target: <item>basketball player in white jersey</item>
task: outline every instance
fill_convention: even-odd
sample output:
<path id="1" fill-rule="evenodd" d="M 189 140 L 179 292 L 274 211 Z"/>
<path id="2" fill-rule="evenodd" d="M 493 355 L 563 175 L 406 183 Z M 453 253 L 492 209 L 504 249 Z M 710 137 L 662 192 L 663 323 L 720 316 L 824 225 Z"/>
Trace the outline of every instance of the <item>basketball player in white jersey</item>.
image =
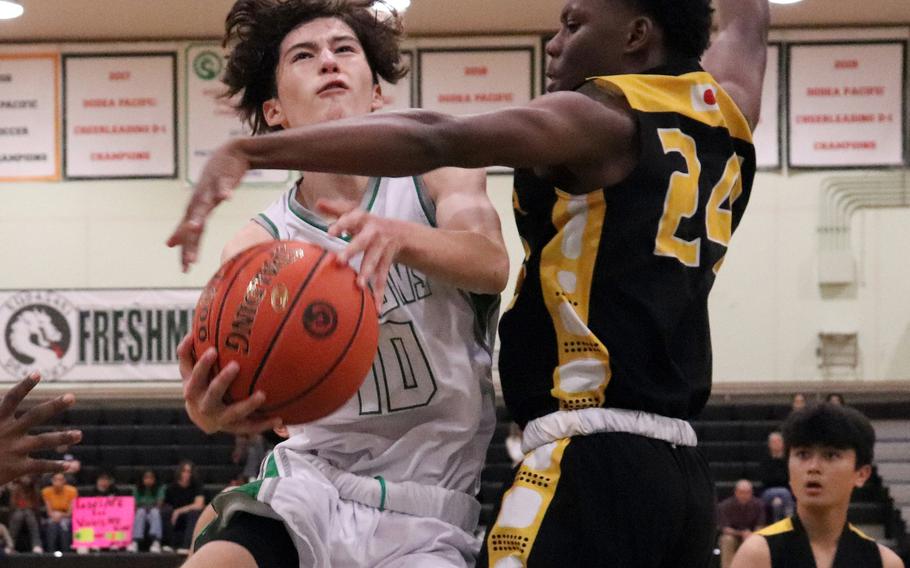
<path id="1" fill-rule="evenodd" d="M 474 534 L 480 507 L 474 497 L 495 421 L 490 371 L 495 307 L 509 270 L 497 216 L 485 193 L 485 172 L 445 169 L 421 177 L 371 178 L 306 172 L 289 190 L 237 234 L 224 249 L 223 260 L 252 245 L 276 239 L 307 240 L 337 252 L 340 261 L 359 267 L 361 285 L 372 283 L 381 317 L 379 348 L 374 364 L 359 393 L 334 414 L 304 426 L 288 425 L 291 436 L 264 462 L 260 481 L 215 498 L 218 517 L 203 530 L 188 566 L 280 567 L 285 566 L 472 566 L 480 545 Z M 402 76 L 397 42 L 401 31 L 396 18 L 376 18 L 369 1 L 294 0 L 288 1 L 239 0 L 227 18 L 227 39 L 232 51 L 225 81 L 231 93 L 243 93 L 239 108 L 258 133 L 370 113 L 383 105 L 377 77 L 393 81 Z M 274 424 L 250 418 L 250 411 L 263 402 L 262 394 L 226 408 L 220 399 L 237 369 L 230 364 L 210 381 L 215 349 L 201 354 L 194 366 L 188 340 L 180 348 L 188 411 L 194 422 L 207 432 L 256 430 Z"/>

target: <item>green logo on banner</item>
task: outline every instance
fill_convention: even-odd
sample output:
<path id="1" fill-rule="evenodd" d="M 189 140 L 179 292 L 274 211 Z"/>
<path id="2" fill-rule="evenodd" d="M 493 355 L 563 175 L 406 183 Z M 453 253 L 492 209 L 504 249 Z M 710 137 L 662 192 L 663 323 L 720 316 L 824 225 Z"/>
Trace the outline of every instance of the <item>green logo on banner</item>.
<path id="1" fill-rule="evenodd" d="M 205 51 L 196 56 L 193 62 L 193 67 L 194 71 L 199 78 L 203 80 L 208 81 L 215 79 L 219 76 L 223 67 L 223 58 L 217 53 L 210 51 Z"/>

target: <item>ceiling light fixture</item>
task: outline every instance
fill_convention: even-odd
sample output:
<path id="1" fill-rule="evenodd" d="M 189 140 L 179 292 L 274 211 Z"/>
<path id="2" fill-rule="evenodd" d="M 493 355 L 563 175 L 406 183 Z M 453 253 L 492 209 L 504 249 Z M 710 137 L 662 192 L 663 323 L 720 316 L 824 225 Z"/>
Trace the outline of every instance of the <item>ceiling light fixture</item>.
<path id="1" fill-rule="evenodd" d="M 18 2 L 14 0 L 0 0 L 0 20 L 19 18 L 23 14 L 24 10 L 23 6 Z"/>

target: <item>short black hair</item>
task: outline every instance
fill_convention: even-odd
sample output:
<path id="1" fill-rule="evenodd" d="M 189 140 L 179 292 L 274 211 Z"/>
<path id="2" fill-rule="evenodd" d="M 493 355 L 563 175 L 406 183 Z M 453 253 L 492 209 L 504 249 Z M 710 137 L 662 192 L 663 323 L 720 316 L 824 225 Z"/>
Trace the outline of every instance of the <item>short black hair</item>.
<path id="1" fill-rule="evenodd" d="M 825 401 L 830 403 L 834 401 L 835 399 L 839 400 L 841 404 L 846 404 L 844 397 L 841 393 L 830 393 L 826 396 Z"/>
<path id="2" fill-rule="evenodd" d="M 805 448 L 817 446 L 824 446 L 840 449 L 853 449 L 856 453 L 856 469 L 871 464 L 874 456 L 875 432 L 867 417 L 855 409 L 828 403 L 823 403 L 792 413 L 785 422 L 782 428 L 786 451 L 789 456 L 791 448 Z"/>
<path id="3" fill-rule="evenodd" d="M 398 14 L 390 8 L 391 15 L 383 16 L 373 7 L 376 0 L 237 0 L 226 18 L 224 44 L 230 51 L 223 81 L 227 87 L 226 98 L 240 93 L 241 97 L 236 107 L 243 119 L 249 123 L 254 133 L 262 133 L 281 129 L 267 125 L 261 104 L 277 95 L 276 71 L 280 55 L 280 46 L 286 36 L 301 25 L 320 18 L 338 18 L 352 29 L 363 48 L 375 81 L 380 77 L 393 84 L 407 74 L 408 68 L 402 61 L 399 43 L 404 31 Z"/>
<path id="4" fill-rule="evenodd" d="M 663 31 L 669 59 L 700 59 L 709 45 L 713 11 L 710 0 L 622 0 L 653 19 Z"/>

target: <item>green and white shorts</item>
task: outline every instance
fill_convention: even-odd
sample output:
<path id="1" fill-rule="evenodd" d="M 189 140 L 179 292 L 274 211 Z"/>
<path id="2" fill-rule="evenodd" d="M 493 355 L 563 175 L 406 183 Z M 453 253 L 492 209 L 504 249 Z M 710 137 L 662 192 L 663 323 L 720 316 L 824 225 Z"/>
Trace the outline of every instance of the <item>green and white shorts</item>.
<path id="1" fill-rule="evenodd" d="M 472 497 L 462 492 L 408 482 L 392 483 L 383 479 L 358 476 L 336 469 L 315 456 L 279 447 L 265 460 L 260 480 L 219 494 L 212 503 L 218 516 L 200 536 L 197 545 L 217 538 L 217 532 L 227 526 L 233 514 L 243 512 L 283 522 L 297 549 L 300 567 L 339 568 L 355 567 L 436 568 L 473 567 L 482 542 L 473 535 L 479 514 L 479 503 Z"/>

